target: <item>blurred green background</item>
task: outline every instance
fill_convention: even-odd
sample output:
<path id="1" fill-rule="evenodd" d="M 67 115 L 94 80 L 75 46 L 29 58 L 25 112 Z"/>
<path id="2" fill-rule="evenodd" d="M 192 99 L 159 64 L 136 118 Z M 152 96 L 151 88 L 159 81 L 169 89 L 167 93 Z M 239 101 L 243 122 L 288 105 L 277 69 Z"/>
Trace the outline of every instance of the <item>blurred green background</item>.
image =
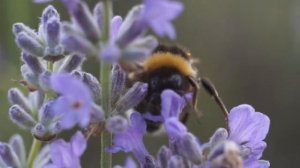
<path id="1" fill-rule="evenodd" d="M 294 0 L 184 0 L 185 11 L 175 22 L 177 33 L 177 42 L 189 48 L 195 57 L 199 58 L 201 62 L 198 67 L 201 76 L 207 76 L 213 81 L 226 104 L 230 108 L 243 103 L 251 104 L 259 111 L 263 112 L 271 118 L 271 129 L 266 141 L 268 145 L 263 158 L 271 161 L 271 167 L 277 168 L 288 167 L 298 167 L 296 162 L 299 157 L 300 145 L 300 132 L 297 128 L 300 124 L 300 77 L 300 0 Z M 16 22 L 22 22 L 37 29 L 40 15 L 46 4 L 34 4 L 29 0 L 0 0 L 0 7 L 0 92 L 0 141 L 6 141 L 15 132 L 21 133 L 25 138 L 27 149 L 30 147 L 31 139 L 27 132 L 19 129 L 9 121 L 7 113 L 9 107 L 6 98 L 8 88 L 18 86 L 10 79 L 19 79 L 20 55 L 20 50 L 16 47 L 11 29 L 12 24 Z M 213 101 L 202 90 L 199 102 L 199 107 L 204 114 L 199 123 L 192 119 L 188 124 L 192 132 L 200 136 L 201 142 L 206 141 L 216 128 L 223 126 L 222 114 Z M 99 163 L 99 137 L 92 139 L 87 153 L 83 159 L 83 167 L 98 167 Z M 131 6 L 141 1 L 134 0 L 114 0 L 115 14 L 125 15 Z M 147 145 L 152 153 L 155 153 L 160 142 L 152 138 L 147 138 Z M 59 1 L 54 3 L 65 20 L 69 18 Z M 89 61 L 87 70 L 94 73 L 98 71 L 98 65 Z M 91 7 L 97 1 L 88 0 Z M 115 159 L 119 160 L 123 155 L 115 155 Z M 165 141 L 165 136 L 157 138 Z"/>

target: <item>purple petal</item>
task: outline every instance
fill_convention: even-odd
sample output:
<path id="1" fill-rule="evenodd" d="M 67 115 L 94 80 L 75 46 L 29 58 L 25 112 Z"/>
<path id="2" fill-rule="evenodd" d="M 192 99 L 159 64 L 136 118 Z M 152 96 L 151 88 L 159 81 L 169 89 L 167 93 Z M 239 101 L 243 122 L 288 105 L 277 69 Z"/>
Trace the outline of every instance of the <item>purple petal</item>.
<path id="1" fill-rule="evenodd" d="M 177 138 L 181 137 L 187 133 L 187 128 L 176 118 L 173 117 L 171 118 L 166 121 L 165 122 L 165 127 L 166 131 L 169 136 L 169 137 L 177 139 Z"/>
<path id="2" fill-rule="evenodd" d="M 162 116 L 163 116 L 165 120 L 170 117 L 174 117 L 178 118 L 180 114 L 186 103 L 186 100 L 179 96 L 178 94 L 171 90 L 168 89 L 164 91 L 163 92 L 161 95 L 161 110 Z"/>
<path id="3" fill-rule="evenodd" d="M 54 0 L 33 0 L 33 2 L 38 3 L 45 3 L 53 1 Z"/>
<path id="4" fill-rule="evenodd" d="M 113 146 L 107 148 L 107 151 L 113 153 L 121 151 L 128 152 L 132 152 L 137 159 L 142 163 L 146 162 L 145 161 L 145 156 L 149 155 L 148 154 L 148 152 L 145 147 L 143 143 L 143 137 L 145 133 L 146 129 L 146 125 L 141 115 L 140 114 L 135 112 L 136 113 L 132 113 L 130 118 L 131 120 L 131 124 L 125 131 L 116 133 L 114 135 L 113 142 Z"/>
<path id="5" fill-rule="evenodd" d="M 172 1 L 164 0 L 144 0 L 145 9 L 144 13 L 144 17 L 145 19 L 154 31 L 156 33 L 160 36 L 166 35 L 170 37 L 168 38 L 174 39 L 176 36 L 175 29 L 171 23 L 170 22 L 170 21 L 175 19 L 178 15 L 180 15 L 183 10 L 183 6 L 181 3 Z"/>
<path id="6" fill-rule="evenodd" d="M 71 98 L 76 97 L 76 98 L 81 97 L 84 99 L 89 99 L 90 102 L 91 94 L 88 88 L 84 83 L 72 76 L 68 74 L 53 74 L 51 77 L 51 85 L 54 90 L 64 95 L 66 95 Z"/>
<path id="7" fill-rule="evenodd" d="M 230 134 L 229 139 L 234 141 L 238 143 L 256 142 L 264 140 L 269 130 L 270 122 L 269 118 L 265 115 L 261 113 L 257 112 L 249 105 L 241 105 L 234 108 L 230 111 L 229 118 L 229 122 Z"/>
<path id="8" fill-rule="evenodd" d="M 136 113 L 132 113 L 130 118 L 131 122 L 131 124 L 133 128 L 136 132 L 138 134 L 143 135 L 146 131 L 146 126 L 145 122 L 140 113 L 134 112 Z"/>
<path id="9" fill-rule="evenodd" d="M 162 19 L 172 20 L 176 18 L 183 10 L 184 9 L 182 3 L 178 2 L 171 1 L 167 0 L 144 0 L 144 3 L 146 7 L 146 9 L 149 15 L 147 16 L 151 16 L 153 18 L 157 19 L 164 18 Z"/>
<path id="10" fill-rule="evenodd" d="M 258 143 L 253 145 L 254 146 L 250 146 L 250 151 L 251 151 L 249 155 L 245 157 L 247 158 L 245 160 L 244 163 L 249 163 L 255 161 L 256 161 L 261 158 L 263 152 L 267 145 L 266 144 L 264 141 L 262 141 Z"/>
<path id="11" fill-rule="evenodd" d="M 166 34 L 170 39 L 175 39 L 176 37 L 176 33 L 175 29 L 171 23 L 167 22 L 153 22 L 151 25 L 151 26 L 153 30 L 157 35 L 161 37 Z"/>
<path id="12" fill-rule="evenodd" d="M 249 163 L 244 164 L 244 168 L 268 168 L 270 167 L 270 163 L 269 161 L 261 160 L 256 160 L 256 161 Z"/>
<path id="13" fill-rule="evenodd" d="M 55 166 L 59 168 L 65 167 L 66 168 L 80 168 L 80 156 L 84 151 L 86 147 L 86 142 L 83 136 L 80 132 L 77 132 L 72 138 L 70 143 L 65 141 L 61 139 L 55 141 L 50 144 L 50 154 L 52 163 L 53 164 L 49 166 Z"/>
<path id="14" fill-rule="evenodd" d="M 131 157 L 128 157 L 126 160 L 124 168 L 137 168 L 137 165 Z"/>
<path id="15" fill-rule="evenodd" d="M 51 159 L 54 164 L 55 162 L 55 165 L 70 165 L 70 162 L 71 164 L 73 158 L 72 157 L 68 152 L 70 149 L 70 145 L 63 140 L 61 139 L 59 140 L 57 140 L 50 144 L 50 149 Z"/>
<path id="16" fill-rule="evenodd" d="M 71 140 L 71 143 L 72 149 L 75 155 L 79 157 L 83 154 L 86 149 L 87 145 L 87 143 L 86 139 L 85 139 L 83 134 L 79 131 L 74 135 L 73 136 Z"/>

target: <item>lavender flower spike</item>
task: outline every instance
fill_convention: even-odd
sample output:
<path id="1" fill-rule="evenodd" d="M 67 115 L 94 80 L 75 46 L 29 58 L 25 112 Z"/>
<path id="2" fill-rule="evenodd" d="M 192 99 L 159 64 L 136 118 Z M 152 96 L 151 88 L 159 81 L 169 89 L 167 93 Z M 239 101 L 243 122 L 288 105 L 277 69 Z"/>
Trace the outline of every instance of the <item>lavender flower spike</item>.
<path id="1" fill-rule="evenodd" d="M 50 144 L 51 163 L 45 166 L 44 168 L 81 168 L 80 162 L 80 158 L 84 152 L 86 148 L 87 144 L 87 142 L 82 133 L 78 131 L 71 139 L 70 142 L 65 142 L 64 140 L 60 139 L 55 141 Z"/>
<path id="2" fill-rule="evenodd" d="M 115 132 L 114 134 L 113 141 L 113 145 L 107 149 L 108 152 L 115 153 L 121 151 L 128 152 L 132 152 L 137 159 L 143 164 L 145 164 L 146 160 L 146 158 L 149 154 L 143 143 L 143 137 L 146 132 L 146 125 L 142 117 L 139 113 L 136 112 L 131 114 L 130 119 L 131 123 L 130 124 L 125 131 L 121 132 Z"/>
<path id="3" fill-rule="evenodd" d="M 90 120 L 90 112 L 92 105 L 93 101 L 91 93 L 88 87 L 82 82 L 68 74 L 56 74 L 51 76 L 51 85 L 52 89 L 61 94 L 62 96 L 58 98 L 53 106 L 53 110 L 58 114 L 62 116 L 61 122 L 61 126 L 66 129 L 70 129 L 77 123 L 82 127 L 86 127 Z"/>
<path id="4" fill-rule="evenodd" d="M 144 0 L 144 7 L 145 7 L 143 15 L 143 19 L 145 19 L 148 24 L 152 29 L 158 36 L 162 36 L 167 35 L 169 38 L 174 39 L 176 38 L 176 33 L 174 28 L 170 22 L 171 21 L 175 19 L 183 10 L 183 6 L 182 3 L 168 0 Z"/>

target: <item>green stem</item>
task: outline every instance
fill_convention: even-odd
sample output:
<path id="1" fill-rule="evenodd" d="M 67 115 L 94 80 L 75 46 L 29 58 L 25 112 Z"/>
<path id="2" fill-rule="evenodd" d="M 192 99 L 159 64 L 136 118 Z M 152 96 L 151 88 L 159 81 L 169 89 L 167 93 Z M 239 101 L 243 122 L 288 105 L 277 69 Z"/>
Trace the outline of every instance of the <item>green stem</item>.
<path id="1" fill-rule="evenodd" d="M 32 145 L 31 147 L 27 162 L 27 167 L 29 168 L 33 168 L 33 164 L 35 159 L 41 148 L 42 144 L 42 142 L 34 138 L 33 139 Z M 47 68 L 51 73 L 53 70 L 53 64 L 55 64 L 51 61 L 48 61 L 47 64 Z M 43 101 L 47 101 L 48 100 L 48 96 L 50 95 L 46 94 L 45 95 L 45 100 Z"/>
<path id="2" fill-rule="evenodd" d="M 53 71 L 53 67 L 54 63 L 52 61 L 48 61 L 47 64 L 47 69 L 52 72 Z"/>
<path id="3" fill-rule="evenodd" d="M 30 152 L 27 163 L 28 163 L 28 168 L 33 168 L 33 164 L 36 157 L 41 147 L 42 143 L 42 142 L 36 139 L 34 139 L 32 144 Z"/>
<path id="4" fill-rule="evenodd" d="M 111 100 L 110 89 L 110 75 L 111 65 L 105 63 L 101 61 L 100 69 L 100 73 L 101 93 L 101 105 L 106 114 L 107 119 L 111 111 L 111 105 L 110 98 Z M 112 135 L 106 131 L 102 131 L 104 132 L 101 135 L 101 147 L 100 164 L 100 168 L 111 168 L 112 166 L 112 155 L 109 153 L 105 151 L 105 147 L 111 146 L 112 139 Z M 104 3 L 104 17 L 103 15 L 104 25 L 103 29 L 102 40 L 103 42 L 107 42 L 109 40 L 110 22 L 110 15 L 111 5 L 110 0 L 105 0 Z"/>
<path id="5" fill-rule="evenodd" d="M 101 88 L 102 91 L 101 96 L 101 103 L 102 107 L 106 114 L 106 118 L 108 118 L 110 111 L 111 113 L 110 96 L 110 65 L 105 63 L 101 62 L 100 74 Z M 101 166 L 99 167 L 104 168 L 111 168 L 112 157 L 110 153 L 105 152 L 105 147 L 111 146 L 111 141 L 112 137 L 111 134 L 105 131 L 101 134 Z"/>

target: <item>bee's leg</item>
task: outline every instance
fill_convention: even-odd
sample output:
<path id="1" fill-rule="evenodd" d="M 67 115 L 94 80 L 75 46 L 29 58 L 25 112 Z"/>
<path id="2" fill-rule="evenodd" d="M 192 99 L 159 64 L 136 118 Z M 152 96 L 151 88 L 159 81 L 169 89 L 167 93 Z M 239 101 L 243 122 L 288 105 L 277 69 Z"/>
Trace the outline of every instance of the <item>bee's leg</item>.
<path id="1" fill-rule="evenodd" d="M 188 79 L 190 83 L 192 86 L 193 90 L 192 105 L 195 111 L 197 111 L 197 101 L 199 88 L 200 88 L 196 79 L 192 77 L 188 77 Z"/>
<path id="2" fill-rule="evenodd" d="M 228 121 L 228 117 L 229 113 L 224 103 L 220 97 L 214 85 L 206 78 L 201 78 L 200 80 L 199 78 L 199 83 L 201 83 L 201 84 L 206 91 L 208 93 L 213 97 L 216 102 L 223 112 L 225 118 L 225 122 L 227 130 L 229 131 Z"/>
<path id="3" fill-rule="evenodd" d="M 180 119 L 180 121 L 184 124 L 186 124 L 190 114 L 189 113 L 188 111 L 184 110 L 183 109 L 182 115 Z"/>
<path id="4" fill-rule="evenodd" d="M 200 86 L 199 88 L 199 83 L 195 78 L 190 76 L 189 78 L 188 76 L 188 79 L 192 87 L 193 91 L 192 103 L 191 103 L 188 101 L 187 101 L 190 107 L 192 107 L 191 110 L 195 113 L 198 118 L 202 117 L 203 113 L 197 108 L 197 103 L 199 96 L 198 92 L 199 93 Z"/>

